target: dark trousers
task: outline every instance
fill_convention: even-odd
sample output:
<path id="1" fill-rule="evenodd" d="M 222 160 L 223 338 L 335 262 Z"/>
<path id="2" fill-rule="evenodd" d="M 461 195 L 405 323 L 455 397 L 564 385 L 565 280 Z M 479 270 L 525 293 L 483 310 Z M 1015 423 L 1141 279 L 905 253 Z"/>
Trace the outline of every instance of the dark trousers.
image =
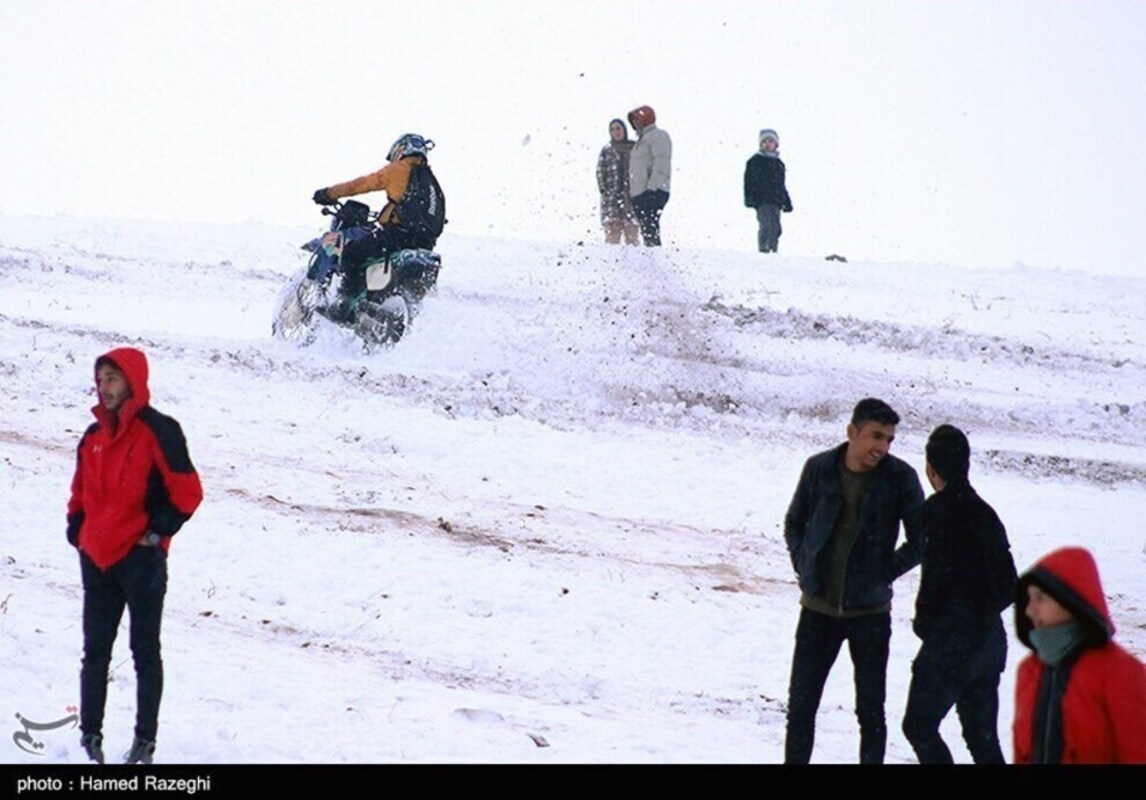
<path id="1" fill-rule="evenodd" d="M 662 190 L 648 190 L 632 198 L 633 207 L 641 232 L 644 245 L 650 247 L 661 245 L 660 234 L 660 220 L 663 210 L 669 199 L 669 193 Z"/>
<path id="2" fill-rule="evenodd" d="M 434 243 L 427 243 L 403 228 L 396 226 L 378 226 L 368 235 L 346 242 L 341 255 L 340 264 L 343 275 L 340 292 L 345 296 L 352 297 L 362 292 L 365 288 L 365 273 L 367 264 L 402 249 L 417 247 L 425 247 L 432 249 Z"/>
<path id="3" fill-rule="evenodd" d="M 798 625 L 790 680 L 785 755 L 785 764 L 809 764 L 814 743 L 815 720 L 825 683 L 842 645 L 846 640 L 853 665 L 856 701 L 856 714 L 860 728 L 860 764 L 883 764 L 886 746 L 887 732 L 884 710 L 891 627 L 890 613 L 886 612 L 840 619 L 802 608 Z"/>
<path id="4" fill-rule="evenodd" d="M 940 724 L 954 705 L 960 720 L 964 739 L 974 762 L 978 764 L 1005 764 L 997 733 L 998 688 L 1006 657 L 1006 635 L 1001 623 L 996 619 L 988 630 L 964 635 L 933 635 L 924 641 L 912 667 L 912 678 L 903 726 L 904 733 L 922 764 L 953 764 L 952 754 L 939 734 Z"/>
<path id="5" fill-rule="evenodd" d="M 764 204 L 756 208 L 756 213 L 759 226 L 758 231 L 758 248 L 760 252 L 778 252 L 778 240 L 782 232 L 780 217 L 781 211 L 778 205 Z"/>
<path id="6" fill-rule="evenodd" d="M 135 546 L 124 559 L 103 572 L 81 551 L 80 558 L 84 591 L 83 614 L 84 651 L 81 673 L 81 731 L 85 734 L 101 734 L 105 708 L 109 667 L 114 643 L 125 606 L 130 613 L 130 645 L 136 674 L 137 696 L 136 737 L 152 741 L 156 738 L 159 708 L 163 685 L 163 669 L 160 652 L 160 626 L 167 581 L 166 554 L 160 547 Z"/>

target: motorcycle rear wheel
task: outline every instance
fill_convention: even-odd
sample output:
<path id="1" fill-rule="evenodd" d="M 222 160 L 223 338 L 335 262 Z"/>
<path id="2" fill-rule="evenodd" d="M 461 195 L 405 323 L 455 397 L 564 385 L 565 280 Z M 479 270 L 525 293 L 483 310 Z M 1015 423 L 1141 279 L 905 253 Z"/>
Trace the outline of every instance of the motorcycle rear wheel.
<path id="1" fill-rule="evenodd" d="M 408 331 L 417 309 L 417 304 L 412 294 L 403 287 L 379 301 L 365 300 L 359 304 L 354 326 L 357 334 L 369 349 L 375 346 L 391 346 L 397 343 Z"/>

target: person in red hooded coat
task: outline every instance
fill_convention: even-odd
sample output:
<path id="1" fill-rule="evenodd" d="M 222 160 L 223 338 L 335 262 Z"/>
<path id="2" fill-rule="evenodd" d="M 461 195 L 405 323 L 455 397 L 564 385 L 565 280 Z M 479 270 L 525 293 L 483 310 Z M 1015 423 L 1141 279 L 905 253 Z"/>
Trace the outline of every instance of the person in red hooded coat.
<path id="1" fill-rule="evenodd" d="M 1015 764 L 1146 764 L 1146 665 L 1113 641 L 1115 626 L 1109 614 L 1095 561 L 1086 549 L 1069 546 L 1046 555 L 1018 580 L 1016 594 L 1016 632 L 1021 642 L 1034 651 L 1021 662 L 1016 681 L 1016 703 L 1013 727 Z"/>
<path id="2" fill-rule="evenodd" d="M 171 539 L 201 503 L 203 492 L 179 423 L 150 407 L 147 357 L 135 348 L 118 348 L 99 357 L 94 365 L 99 403 L 91 410 L 96 419 L 81 438 L 67 511 L 67 539 L 79 551 L 84 592 L 83 609 L 84 652 L 81 673 L 81 744 L 90 759 L 104 763 L 102 729 L 110 661 L 117 630 L 126 605 L 130 616 L 130 641 L 137 681 L 137 714 L 134 740 L 124 759 L 129 763 L 151 763 L 154 751 L 163 678 L 159 633 L 167 578 L 166 561 Z"/>

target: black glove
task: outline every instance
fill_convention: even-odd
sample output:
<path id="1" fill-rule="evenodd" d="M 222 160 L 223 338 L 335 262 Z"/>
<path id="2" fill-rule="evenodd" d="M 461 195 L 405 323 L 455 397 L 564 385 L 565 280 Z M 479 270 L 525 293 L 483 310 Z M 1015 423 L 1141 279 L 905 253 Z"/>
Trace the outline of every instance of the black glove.
<path id="1" fill-rule="evenodd" d="M 322 188 L 314 192 L 312 200 L 317 204 L 325 206 L 335 204 L 336 200 L 328 195 L 328 188 Z"/>

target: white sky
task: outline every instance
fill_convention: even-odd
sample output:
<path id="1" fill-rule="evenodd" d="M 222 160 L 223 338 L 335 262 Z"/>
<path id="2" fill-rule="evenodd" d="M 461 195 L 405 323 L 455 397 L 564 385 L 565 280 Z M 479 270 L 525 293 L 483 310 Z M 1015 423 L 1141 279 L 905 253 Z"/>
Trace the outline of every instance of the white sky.
<path id="1" fill-rule="evenodd" d="M 570 240 L 598 237 L 593 170 L 609 119 L 648 102 L 674 140 L 674 184 L 664 223 L 667 244 L 751 250 L 755 244 L 754 217 L 741 203 L 741 176 L 760 126 L 779 130 L 796 212 L 786 216 L 782 252 L 805 255 L 845 254 L 854 259 L 1010 266 L 1013 262 L 1142 275 L 1146 268 L 1137 240 L 1146 198 L 1146 107 L 1140 97 L 1146 78 L 1146 5 L 1139 2 L 712 2 L 688 4 L 625 2 L 370 3 L 239 0 L 232 2 L 5 0 L 0 9 L 0 213 L 296 223 L 315 221 L 312 190 L 377 168 L 396 135 L 414 129 L 438 141 L 433 161 L 449 198 L 450 232 Z"/>

